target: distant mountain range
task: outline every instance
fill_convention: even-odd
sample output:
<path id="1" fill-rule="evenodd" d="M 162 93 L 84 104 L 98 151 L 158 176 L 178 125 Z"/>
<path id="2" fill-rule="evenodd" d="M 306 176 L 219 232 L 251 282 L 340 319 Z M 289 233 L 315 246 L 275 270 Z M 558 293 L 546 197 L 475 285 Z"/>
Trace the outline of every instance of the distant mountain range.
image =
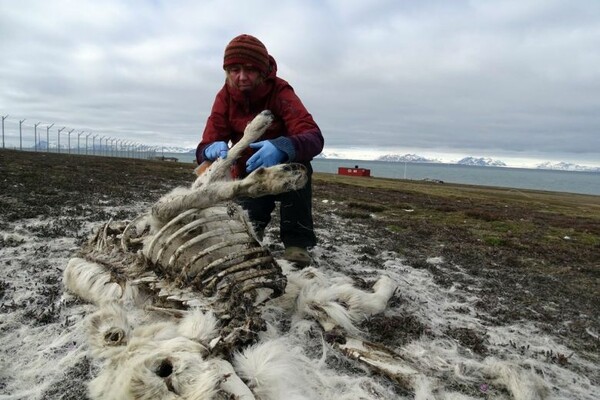
<path id="1" fill-rule="evenodd" d="M 180 147 L 172 146 L 157 146 L 158 150 L 157 149 L 158 152 L 171 153 L 190 154 L 188 153 L 195 154 L 196 150 L 195 148 L 193 149 Z"/>
<path id="2" fill-rule="evenodd" d="M 600 172 L 600 167 L 593 167 L 583 166 L 576 164 L 564 162 L 546 162 L 539 164 L 535 167 L 538 169 L 563 170 L 561 171 L 579 171 L 596 172 Z"/>
<path id="3" fill-rule="evenodd" d="M 382 156 L 376 159 L 378 161 L 400 162 L 423 163 L 439 163 L 442 162 L 436 159 L 431 159 L 414 154 L 396 155 L 391 154 Z M 475 166 L 486 166 L 503 167 L 507 166 L 505 162 L 488 158 L 465 157 L 455 163 L 460 165 Z"/>
<path id="4" fill-rule="evenodd" d="M 600 172 L 600 167 L 591 167 L 565 162 L 545 162 L 535 166 L 536 169 L 544 169 L 570 171 Z M 388 154 L 374 159 L 374 161 L 396 162 L 419 163 L 441 163 L 442 161 L 435 159 L 428 158 L 414 154 L 406 154 L 402 155 L 394 154 Z M 508 165 L 503 161 L 485 157 L 475 157 L 469 156 L 450 163 L 455 164 L 470 166 L 508 167 Z M 343 159 L 347 158 L 335 153 L 322 153 L 316 158 L 329 159 Z"/>
<path id="5" fill-rule="evenodd" d="M 391 154 L 381 156 L 376 159 L 376 161 L 399 162 L 423 163 L 438 163 L 441 161 L 434 159 L 429 159 L 425 157 L 414 154 L 397 155 Z"/>

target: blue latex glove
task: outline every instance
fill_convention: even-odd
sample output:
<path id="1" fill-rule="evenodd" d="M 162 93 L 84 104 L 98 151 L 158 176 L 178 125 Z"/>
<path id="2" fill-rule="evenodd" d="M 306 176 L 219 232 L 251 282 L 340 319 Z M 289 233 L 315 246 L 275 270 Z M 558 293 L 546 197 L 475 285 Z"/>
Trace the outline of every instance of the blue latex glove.
<path id="1" fill-rule="evenodd" d="M 204 149 L 204 158 L 208 160 L 213 161 L 219 158 L 225 159 L 229 150 L 227 144 L 223 141 L 218 141 L 211 144 Z"/>
<path id="2" fill-rule="evenodd" d="M 250 157 L 246 163 L 246 171 L 249 173 L 260 167 L 270 167 L 281 163 L 287 157 L 286 153 L 274 146 L 270 141 L 267 140 L 249 144 L 249 146 L 254 149 L 258 149 L 258 151 Z"/>

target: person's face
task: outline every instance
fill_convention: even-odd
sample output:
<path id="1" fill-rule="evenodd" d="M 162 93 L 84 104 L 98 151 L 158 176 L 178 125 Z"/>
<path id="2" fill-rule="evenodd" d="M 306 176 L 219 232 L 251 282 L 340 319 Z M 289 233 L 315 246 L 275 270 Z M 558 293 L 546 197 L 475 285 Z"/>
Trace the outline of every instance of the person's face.
<path id="1" fill-rule="evenodd" d="M 250 91 L 257 87 L 260 82 L 260 71 L 256 68 L 252 66 L 246 65 L 238 65 L 240 64 L 229 67 L 227 70 L 229 78 L 232 84 L 242 91 Z"/>

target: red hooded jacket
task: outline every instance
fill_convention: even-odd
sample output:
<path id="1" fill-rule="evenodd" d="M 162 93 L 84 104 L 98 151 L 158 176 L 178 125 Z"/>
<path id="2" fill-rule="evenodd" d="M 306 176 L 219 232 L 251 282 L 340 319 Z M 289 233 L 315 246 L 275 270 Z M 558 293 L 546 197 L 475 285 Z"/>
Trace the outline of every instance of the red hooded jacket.
<path id="1" fill-rule="evenodd" d="M 204 161 L 203 153 L 205 148 L 214 142 L 219 141 L 237 143 L 241 138 L 247 124 L 258 114 L 264 110 L 270 110 L 276 118 L 269 128 L 259 140 L 271 140 L 274 145 L 288 155 L 288 162 L 308 162 L 322 151 L 324 143 L 323 137 L 319 128 L 290 85 L 284 80 L 276 76 L 277 67 L 274 59 L 270 56 L 271 71 L 262 84 L 248 95 L 234 87 L 230 86 L 226 83 L 217 95 L 200 142 L 196 151 L 196 158 L 199 165 Z M 233 173 L 235 177 L 242 177 L 246 175 L 245 164 L 248 158 L 253 154 L 254 150 L 248 148 L 236 164 Z"/>

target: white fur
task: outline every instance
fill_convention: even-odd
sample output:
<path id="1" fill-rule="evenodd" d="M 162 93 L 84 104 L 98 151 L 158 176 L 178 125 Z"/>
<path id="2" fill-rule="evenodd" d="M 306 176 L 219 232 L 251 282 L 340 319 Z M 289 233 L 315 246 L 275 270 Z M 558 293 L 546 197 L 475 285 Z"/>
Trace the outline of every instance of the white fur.
<path id="1" fill-rule="evenodd" d="M 485 374 L 492 378 L 494 382 L 507 388 L 513 396 L 515 400 L 543 400 L 549 397 L 548 389 L 543 381 L 537 375 L 514 364 L 490 358 L 486 361 L 484 369 Z"/>
<path id="2" fill-rule="evenodd" d="M 91 337 L 94 354 L 106 359 L 106 364 L 99 375 L 90 384 L 90 396 L 94 399 L 211 399 L 215 394 L 223 378 L 219 367 L 203 358 L 209 351 L 199 340 L 208 339 L 214 330 L 214 318 L 210 312 L 206 315 L 196 310 L 183 317 L 183 326 L 171 321 L 151 323 L 139 326 L 131 330 L 128 325 L 124 309 L 116 302 L 104 306 L 89 319 Z M 113 332 L 120 328 L 126 329 L 125 339 L 116 346 L 103 340 L 105 332 Z M 169 366 L 161 369 L 162 364 Z"/>
<path id="3" fill-rule="evenodd" d="M 339 278 L 333 281 L 326 278 L 324 274 L 316 268 L 309 267 L 299 271 L 287 270 L 288 283 L 285 295 L 273 301 L 287 310 L 293 310 L 301 317 L 311 317 L 318 321 L 326 331 L 339 327 L 352 334 L 358 334 L 357 323 L 370 316 L 384 311 L 397 286 L 393 279 L 383 276 L 373 285 L 373 292 L 364 291 L 353 286 L 347 278 Z"/>
<path id="4" fill-rule="evenodd" d="M 219 383 L 223 377 L 219 373 L 219 369 L 212 364 L 203 360 L 200 354 L 200 345 L 183 338 L 178 338 L 159 342 L 150 342 L 145 346 L 138 346 L 136 351 L 131 352 L 128 348 L 121 357 L 114 360 L 90 383 L 90 398 L 95 399 L 111 400 L 148 399 L 184 399 L 189 400 L 212 399 L 217 392 Z M 162 363 L 168 363 L 173 371 L 165 378 L 156 375 Z"/>
<path id="5" fill-rule="evenodd" d="M 137 297 L 138 293 L 138 288 L 125 281 L 122 285 L 112 281 L 110 273 L 104 266 L 81 258 L 72 258 L 69 261 L 63 273 L 63 284 L 70 292 L 87 301 L 99 305 L 103 303 L 119 300 L 126 301 L 131 301 Z"/>
<path id="6" fill-rule="evenodd" d="M 127 317 L 125 310 L 116 302 L 105 303 L 102 308 L 90 316 L 88 320 L 88 336 L 91 349 L 94 356 L 101 359 L 106 359 L 114 357 L 121 353 L 130 339 L 132 329 Z"/>
<path id="7" fill-rule="evenodd" d="M 235 355 L 234 360 L 234 366 L 239 376 L 246 381 L 257 397 L 263 400 L 292 399 L 308 399 L 315 398 L 311 395 L 310 384 L 304 380 L 306 365 L 302 362 L 303 358 L 291 344 L 280 339 L 260 343 L 250 347 Z"/>
<path id="8" fill-rule="evenodd" d="M 196 341 L 207 344 L 219 335 L 218 328 L 218 322 L 213 312 L 210 311 L 205 313 L 198 309 L 187 312 L 186 316 L 181 321 L 178 326 L 178 332 L 183 336 Z"/>
<path id="9" fill-rule="evenodd" d="M 283 340 L 267 340 L 236 353 L 232 369 L 221 360 L 210 358 L 210 343 L 219 336 L 218 322 L 213 313 L 197 309 L 184 312 L 184 316 L 176 322 L 169 320 L 148 323 L 132 328 L 125 311 L 120 303 L 112 301 L 105 304 L 89 318 L 89 332 L 92 354 L 97 358 L 106 360 L 101 373 L 90 384 L 90 397 L 95 400 L 106 399 L 210 399 L 219 391 L 227 391 L 241 398 L 280 399 L 311 399 L 311 385 L 306 378 L 311 375 L 306 361 L 298 348 Z M 334 284 L 320 271 L 310 268 L 305 270 L 289 272 L 290 290 L 282 303 L 293 312 L 311 316 L 324 326 L 341 327 L 356 332 L 353 322 L 370 313 L 379 312 L 393 292 L 392 285 L 386 277 L 374 286 L 375 292 L 369 293 L 347 284 Z M 160 364 L 168 362 L 172 371 L 167 379 L 159 376 Z M 307 301 L 312 302 L 312 307 L 323 309 L 322 314 L 298 310 L 295 306 L 308 307 Z M 348 309 L 341 306 L 338 302 L 342 298 L 351 305 Z M 335 289 L 328 294 L 327 287 Z M 305 295 L 311 300 L 302 300 Z"/>

